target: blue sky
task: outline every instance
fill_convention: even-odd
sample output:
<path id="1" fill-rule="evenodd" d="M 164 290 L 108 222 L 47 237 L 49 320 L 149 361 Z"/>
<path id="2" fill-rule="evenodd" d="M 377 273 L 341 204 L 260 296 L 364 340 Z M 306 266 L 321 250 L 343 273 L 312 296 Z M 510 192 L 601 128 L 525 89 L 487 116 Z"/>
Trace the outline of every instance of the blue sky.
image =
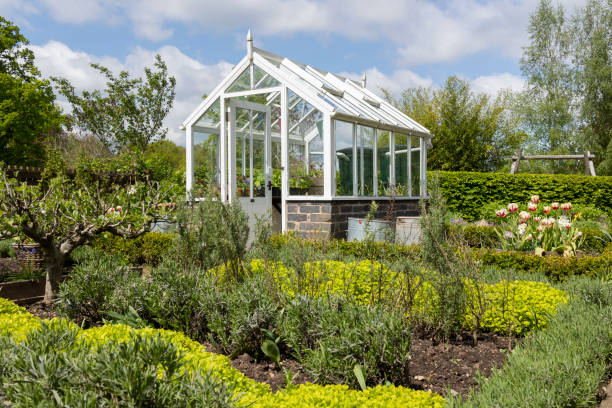
<path id="1" fill-rule="evenodd" d="M 173 140 L 182 143 L 178 124 L 198 105 L 202 93 L 208 93 L 245 53 L 245 36 L 249 28 L 253 29 L 255 46 L 328 71 L 357 76 L 367 72 L 369 87 L 376 91 L 383 86 L 396 94 L 411 86 L 440 86 L 449 75 L 458 75 L 471 80 L 476 90 L 493 94 L 504 88 L 519 90 L 523 85 L 519 62 L 522 48 L 528 41 L 526 29 L 530 15 L 537 5 L 537 0 L 387 0 L 383 1 L 361 0 L 227 0 L 0 0 L 0 14 L 16 23 L 29 40 L 43 74 L 67 77 L 80 89 L 102 88 L 105 81 L 88 66 L 90 62 L 99 62 L 116 71 L 126 69 L 140 76 L 145 65 L 151 65 L 155 54 L 160 52 L 177 81 L 176 103 L 166 122 Z M 583 4 L 583 0 L 562 0 L 569 12 Z"/>

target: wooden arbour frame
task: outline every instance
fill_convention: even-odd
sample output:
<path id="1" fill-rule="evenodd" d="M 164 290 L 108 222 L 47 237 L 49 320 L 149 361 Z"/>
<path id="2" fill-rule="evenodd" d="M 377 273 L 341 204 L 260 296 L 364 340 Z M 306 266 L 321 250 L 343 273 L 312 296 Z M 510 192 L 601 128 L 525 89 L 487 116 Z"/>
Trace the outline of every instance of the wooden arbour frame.
<path id="1" fill-rule="evenodd" d="M 512 163 L 510 173 L 514 174 L 518 173 L 519 164 L 521 160 L 578 160 L 583 159 L 584 163 L 585 175 L 596 176 L 593 160 L 595 158 L 594 154 L 587 151 L 582 155 L 537 155 L 523 156 L 521 147 L 518 152 L 518 154 L 512 157 L 513 162 Z"/>

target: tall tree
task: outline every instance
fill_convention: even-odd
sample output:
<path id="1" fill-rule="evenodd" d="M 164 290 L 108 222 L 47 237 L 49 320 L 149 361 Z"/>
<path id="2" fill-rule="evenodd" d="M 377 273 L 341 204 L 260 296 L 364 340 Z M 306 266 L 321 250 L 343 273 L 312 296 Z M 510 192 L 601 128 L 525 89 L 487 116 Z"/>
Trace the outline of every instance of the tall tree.
<path id="1" fill-rule="evenodd" d="M 595 153 L 598 174 L 612 175 L 612 0 L 589 0 L 585 7 L 577 12 L 572 22 L 573 50 L 576 68 L 576 87 L 580 95 L 580 109 L 581 133 L 586 147 Z"/>
<path id="2" fill-rule="evenodd" d="M 60 128 L 64 119 L 59 109 L 54 103 L 55 97 L 49 82 L 40 78 L 40 73 L 34 64 L 34 55 L 27 47 L 28 41 L 20 32 L 19 28 L 0 16 L 0 160 L 7 164 L 24 165 L 40 165 L 44 162 L 45 150 L 44 143 L 48 134 Z"/>
<path id="3" fill-rule="evenodd" d="M 116 152 L 131 148 L 144 151 L 148 144 L 165 138 L 168 130 L 163 125 L 163 121 L 171 108 L 175 97 L 175 78 L 168 75 L 167 66 L 158 54 L 154 64 L 154 69 L 144 68 L 145 78 L 131 78 L 127 71 L 121 71 L 117 77 L 107 68 L 97 64 L 90 64 L 108 79 L 106 90 L 83 91 L 79 96 L 74 87 L 66 78 L 53 78 L 58 85 L 59 92 L 65 96 L 72 105 L 74 123 L 82 132 L 96 136 L 100 140 L 109 148 Z"/>
<path id="4" fill-rule="evenodd" d="M 423 88 L 412 88 L 404 91 L 400 100 L 393 102 L 408 115 L 430 130 L 434 137 L 432 141 L 433 147 L 428 154 L 428 167 L 432 169 L 459 171 L 491 171 L 500 167 L 505 157 L 518 146 L 522 134 L 518 132 L 509 108 L 509 94 L 503 93 L 493 99 L 488 95 L 475 93 L 471 88 L 471 82 L 452 76 L 447 79 L 443 89 Z"/>
<path id="5" fill-rule="evenodd" d="M 524 102 L 523 106 L 526 123 L 532 136 L 532 148 L 548 151 L 566 151 L 575 150 L 576 142 L 574 135 L 573 107 L 574 98 L 570 46 L 570 36 L 566 22 L 564 10 L 561 5 L 553 5 L 551 0 L 541 0 L 535 12 L 530 18 L 528 29 L 530 43 L 524 50 L 520 68 L 527 79 L 527 88 L 523 95 Z"/>

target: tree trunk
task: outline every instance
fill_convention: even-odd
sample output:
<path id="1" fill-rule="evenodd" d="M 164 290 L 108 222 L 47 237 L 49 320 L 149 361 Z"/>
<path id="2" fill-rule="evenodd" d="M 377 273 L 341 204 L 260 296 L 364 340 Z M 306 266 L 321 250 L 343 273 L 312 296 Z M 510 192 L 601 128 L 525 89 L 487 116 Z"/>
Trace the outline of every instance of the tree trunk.
<path id="1" fill-rule="evenodd" d="M 53 301 L 58 291 L 59 283 L 62 274 L 64 262 L 64 258 L 57 249 L 54 248 L 46 251 L 47 268 L 45 290 L 44 303 L 48 305 Z"/>

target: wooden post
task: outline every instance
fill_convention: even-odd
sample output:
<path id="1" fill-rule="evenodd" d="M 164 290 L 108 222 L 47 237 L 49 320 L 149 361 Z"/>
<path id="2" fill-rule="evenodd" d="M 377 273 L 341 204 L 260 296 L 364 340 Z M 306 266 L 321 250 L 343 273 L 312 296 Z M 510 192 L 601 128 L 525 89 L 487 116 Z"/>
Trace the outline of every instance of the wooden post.
<path id="1" fill-rule="evenodd" d="M 585 154 L 588 158 L 588 163 L 587 174 L 589 174 L 592 176 L 596 176 L 596 175 L 593 162 L 594 155 L 593 157 L 588 150 Z"/>
<path id="2" fill-rule="evenodd" d="M 586 175 L 590 175 L 589 162 L 590 161 L 589 156 L 589 151 L 585 151 L 584 156 L 584 160 L 583 158 L 584 163 L 585 173 Z"/>
<path id="3" fill-rule="evenodd" d="M 510 173 L 513 174 L 517 174 L 521 158 L 522 154 L 522 148 L 519 148 L 518 153 L 516 156 L 513 156 L 513 164 L 512 162 Z"/>

